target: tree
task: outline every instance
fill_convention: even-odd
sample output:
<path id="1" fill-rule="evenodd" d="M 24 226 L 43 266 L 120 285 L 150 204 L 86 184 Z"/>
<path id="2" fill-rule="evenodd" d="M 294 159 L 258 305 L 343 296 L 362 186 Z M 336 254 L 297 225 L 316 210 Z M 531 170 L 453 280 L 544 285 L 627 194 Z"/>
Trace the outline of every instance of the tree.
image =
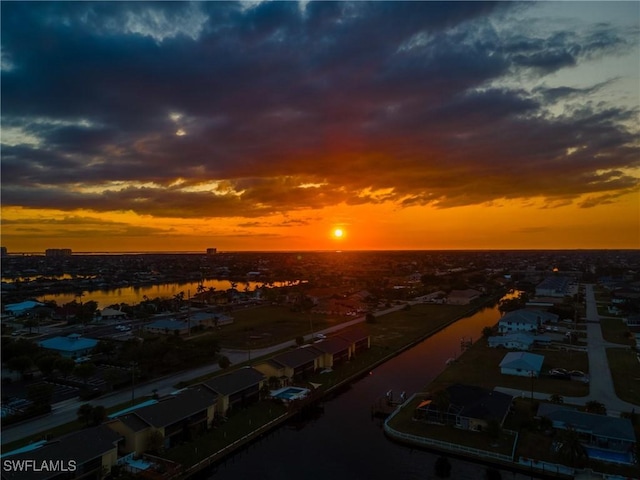
<path id="1" fill-rule="evenodd" d="M 32 358 L 26 355 L 22 355 L 12 358 L 8 363 L 8 367 L 12 370 L 20 373 L 23 379 L 27 373 L 33 366 L 33 362 Z"/>
<path id="2" fill-rule="evenodd" d="M 39 356 L 36 360 L 36 365 L 42 374 L 47 377 L 51 375 L 55 369 L 56 362 L 61 358 L 58 354 L 46 354 Z"/>
<path id="3" fill-rule="evenodd" d="M 482 330 L 482 334 L 483 338 L 487 339 L 493 335 L 493 328 L 489 326 L 485 326 Z"/>
<path id="4" fill-rule="evenodd" d="M 114 353 L 116 349 L 116 343 L 112 340 L 100 340 L 93 350 L 93 353 L 100 355 L 101 354 L 107 357 L 109 360 Z"/>
<path id="5" fill-rule="evenodd" d="M 82 363 L 77 365 L 74 370 L 74 374 L 83 379 L 86 387 L 88 379 L 96 372 L 96 366 L 92 363 L 88 362 L 86 363 Z"/>
<path id="6" fill-rule="evenodd" d="M 600 402 L 593 400 L 589 401 L 585 404 L 585 410 L 589 413 L 599 414 L 602 415 L 606 415 L 606 408 L 604 404 Z"/>
<path id="7" fill-rule="evenodd" d="M 585 448 L 580 441 L 578 432 L 569 424 L 560 436 L 560 447 L 557 452 L 558 456 L 571 467 L 576 467 L 583 466 L 584 462 L 588 457 L 588 454 Z"/>
<path id="8" fill-rule="evenodd" d="M 93 408 L 91 414 L 91 424 L 95 426 L 101 425 L 105 421 L 107 417 L 106 409 L 103 405 L 98 405 Z"/>
<path id="9" fill-rule="evenodd" d="M 80 406 L 77 411 L 77 417 L 80 422 L 84 423 L 85 427 L 88 427 L 92 419 L 93 406 L 87 403 Z"/>
<path id="10" fill-rule="evenodd" d="M 54 365 L 55 369 L 59 371 L 65 378 L 72 373 L 75 368 L 76 364 L 72 359 L 65 357 L 60 357 L 55 361 Z"/>
<path id="11" fill-rule="evenodd" d="M 260 395 L 261 399 L 265 399 L 269 398 L 270 394 L 271 394 L 269 386 L 266 382 L 260 389 Z"/>
<path id="12" fill-rule="evenodd" d="M 556 393 L 557 394 L 554 394 L 550 395 L 549 400 L 551 403 L 558 404 L 563 404 L 564 402 L 564 400 L 562 396 Z"/>
<path id="13" fill-rule="evenodd" d="M 52 384 L 44 383 L 39 383 L 31 385 L 27 388 L 27 398 L 32 402 L 34 406 L 38 407 L 39 406 L 50 405 L 53 397 L 54 386 Z"/>
<path id="14" fill-rule="evenodd" d="M 231 362 L 227 356 L 221 356 L 218 362 L 218 364 L 222 370 L 227 369 L 231 364 Z"/>
<path id="15" fill-rule="evenodd" d="M 118 383 L 123 377 L 121 370 L 114 368 L 109 368 L 103 372 L 103 377 L 104 381 L 108 384 L 111 389 L 113 389 L 114 385 Z"/>
<path id="16" fill-rule="evenodd" d="M 450 395 L 448 391 L 443 389 L 434 393 L 432 398 L 432 402 L 438 411 L 440 423 L 445 423 L 445 413 L 447 413 L 450 406 Z"/>

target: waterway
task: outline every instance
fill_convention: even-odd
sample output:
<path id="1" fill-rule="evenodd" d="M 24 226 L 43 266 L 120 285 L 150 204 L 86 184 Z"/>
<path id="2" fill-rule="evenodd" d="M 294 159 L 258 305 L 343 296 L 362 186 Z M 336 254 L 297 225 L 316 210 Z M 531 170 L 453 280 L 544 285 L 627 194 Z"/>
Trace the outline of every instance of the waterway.
<path id="1" fill-rule="evenodd" d="M 370 406 L 388 390 L 392 390 L 396 399 L 403 390 L 409 396 L 424 389 L 444 369 L 449 358 L 459 356 L 461 352 L 461 339 L 479 339 L 483 327 L 495 324 L 500 316 L 497 307 L 484 309 L 469 317 L 462 319 L 375 369 L 367 376 L 354 384 L 345 392 L 324 403 L 324 411 L 319 417 L 302 424 L 293 424 L 280 428 L 218 465 L 216 470 L 198 476 L 210 480 L 256 478 L 271 480 L 303 478 L 341 480 L 375 480 L 436 479 L 434 465 L 440 454 L 411 448 L 394 443 L 384 435 L 381 420 L 371 418 Z M 486 465 L 447 456 L 452 466 L 450 479 L 469 480 L 481 480 L 485 478 Z M 535 477 L 504 470 L 500 473 L 503 480 L 523 480 Z"/>
<path id="2" fill-rule="evenodd" d="M 188 295 L 194 296 L 198 290 L 201 282 L 187 282 L 185 283 L 171 283 L 143 286 L 131 286 L 105 290 L 82 291 L 82 295 L 71 293 L 48 294 L 36 298 L 40 301 L 53 300 L 60 306 L 73 301 L 84 302 L 91 300 L 96 301 L 100 309 L 116 304 L 125 303 L 129 305 L 135 305 L 146 299 L 165 298 L 171 298 L 183 291 L 185 300 Z M 207 290 L 213 288 L 217 291 L 225 291 L 232 288 L 232 282 L 228 280 L 216 279 L 207 279 L 202 282 L 202 286 Z M 246 281 L 248 282 L 236 282 L 236 289 L 241 292 L 254 290 L 264 284 L 260 282 Z M 298 283 L 297 282 L 273 282 L 274 288 Z"/>

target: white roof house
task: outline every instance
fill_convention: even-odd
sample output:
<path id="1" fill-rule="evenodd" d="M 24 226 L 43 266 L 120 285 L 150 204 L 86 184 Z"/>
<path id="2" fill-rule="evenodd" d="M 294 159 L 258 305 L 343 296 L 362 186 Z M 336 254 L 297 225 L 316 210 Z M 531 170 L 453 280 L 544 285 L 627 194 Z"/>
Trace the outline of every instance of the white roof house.
<path id="1" fill-rule="evenodd" d="M 508 352 L 499 365 L 502 374 L 521 376 L 525 376 L 528 377 L 532 375 L 538 377 L 540 374 L 545 356 L 526 352 Z"/>
<path id="2" fill-rule="evenodd" d="M 543 323 L 553 322 L 557 322 L 559 316 L 542 310 L 521 309 L 506 313 L 498 322 L 498 329 L 500 333 L 523 331 L 534 331 L 541 327 Z"/>

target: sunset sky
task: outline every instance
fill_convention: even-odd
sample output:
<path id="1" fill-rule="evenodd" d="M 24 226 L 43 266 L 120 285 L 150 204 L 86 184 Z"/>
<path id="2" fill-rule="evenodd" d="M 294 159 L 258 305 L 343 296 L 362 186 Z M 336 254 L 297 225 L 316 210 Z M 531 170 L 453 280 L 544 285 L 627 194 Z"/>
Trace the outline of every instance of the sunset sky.
<path id="1" fill-rule="evenodd" d="M 230 2 L 1 2 L 1 166 L 2 244 L 11 252 L 41 252 L 48 248 L 70 248 L 74 251 L 202 251 L 211 246 L 220 250 L 640 248 L 640 2 L 467 2 Z"/>

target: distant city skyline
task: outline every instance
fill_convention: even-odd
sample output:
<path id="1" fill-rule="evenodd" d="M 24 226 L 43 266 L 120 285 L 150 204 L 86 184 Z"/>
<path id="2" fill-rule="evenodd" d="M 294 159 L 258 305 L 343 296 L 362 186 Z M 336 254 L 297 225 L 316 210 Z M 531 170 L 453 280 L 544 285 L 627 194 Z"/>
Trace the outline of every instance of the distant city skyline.
<path id="1" fill-rule="evenodd" d="M 177 251 L 364 250 L 640 249 L 640 2 L 259 2 L 1 2 L 2 243 L 9 253 L 68 248 L 75 252 Z"/>

